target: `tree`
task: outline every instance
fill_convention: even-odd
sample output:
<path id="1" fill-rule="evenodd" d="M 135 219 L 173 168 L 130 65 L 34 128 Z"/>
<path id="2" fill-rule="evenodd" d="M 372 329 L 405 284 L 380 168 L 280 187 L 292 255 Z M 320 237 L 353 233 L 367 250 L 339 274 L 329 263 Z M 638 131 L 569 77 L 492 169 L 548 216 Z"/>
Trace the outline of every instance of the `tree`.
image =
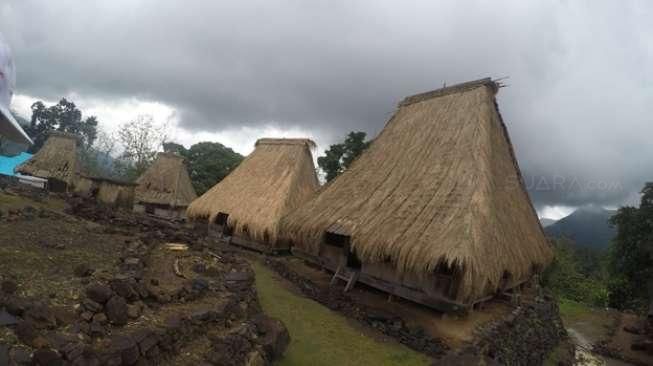
<path id="1" fill-rule="evenodd" d="M 331 145 L 328 150 L 325 150 L 325 156 L 322 156 L 317 159 L 318 165 L 326 175 L 326 180 L 330 181 L 340 174 L 353 163 L 358 156 L 369 146 L 370 142 L 365 140 L 366 136 L 366 132 L 355 132 L 351 131 L 346 137 L 343 143 Z"/>
<path id="2" fill-rule="evenodd" d="M 156 156 L 157 152 L 164 142 L 166 138 L 165 127 L 155 125 L 152 117 L 148 115 L 140 115 L 135 119 L 121 125 L 118 134 L 119 139 L 124 149 L 121 158 L 126 160 L 127 166 L 125 174 L 127 178 L 134 179 L 144 172 L 151 164 Z"/>
<path id="3" fill-rule="evenodd" d="M 592 306 L 604 307 L 608 299 L 608 291 L 605 284 L 605 280 L 600 272 L 593 268 L 588 272 L 584 271 L 588 266 L 587 259 L 584 253 L 579 251 L 576 244 L 565 238 L 561 238 L 553 240 L 555 255 L 553 262 L 549 265 L 543 275 L 542 281 L 543 285 L 559 297 L 583 303 Z"/>
<path id="4" fill-rule="evenodd" d="M 211 142 L 202 142 L 192 145 L 189 149 L 185 149 L 182 145 L 172 142 L 164 143 L 164 151 L 175 153 L 185 158 L 189 173 L 194 189 L 198 194 L 202 194 L 225 177 L 238 166 L 244 157 L 231 149 L 219 143 Z"/>
<path id="5" fill-rule="evenodd" d="M 611 276 L 609 287 L 611 291 L 610 306 L 622 309 L 628 308 L 637 310 L 645 308 L 651 300 L 651 288 L 653 284 L 653 183 L 646 183 L 643 189 L 639 208 L 628 206 L 620 208 L 610 221 L 617 229 L 617 234 L 610 249 L 609 260 L 609 268 Z"/>
<path id="6" fill-rule="evenodd" d="M 80 149 L 80 160 L 83 172 L 95 176 L 120 179 L 124 178 L 121 174 L 125 172 L 121 169 L 123 166 L 119 160 L 114 157 L 117 147 L 117 141 L 116 137 L 108 134 L 104 131 L 100 130 L 93 146 L 87 149 Z"/>
<path id="7" fill-rule="evenodd" d="M 37 151 L 41 148 L 51 131 L 59 131 L 71 133 L 77 136 L 81 148 L 86 149 L 90 148 L 93 144 L 97 136 L 97 132 L 98 120 L 94 115 L 83 119 L 81 111 L 77 108 L 75 104 L 63 98 L 55 105 L 47 107 L 40 101 L 35 102 L 31 107 L 32 115 L 29 126 L 25 129 L 27 134 L 31 137 L 34 143 L 28 151 L 32 153 Z"/>

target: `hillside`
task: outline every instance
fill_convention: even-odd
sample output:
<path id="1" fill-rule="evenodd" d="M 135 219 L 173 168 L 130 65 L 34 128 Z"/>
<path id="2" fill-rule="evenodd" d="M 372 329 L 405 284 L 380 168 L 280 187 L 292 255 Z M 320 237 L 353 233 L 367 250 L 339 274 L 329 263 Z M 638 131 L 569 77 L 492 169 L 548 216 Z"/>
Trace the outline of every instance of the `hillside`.
<path id="1" fill-rule="evenodd" d="M 609 225 L 608 219 L 617 212 L 613 210 L 607 210 L 601 207 L 593 206 L 586 206 L 580 208 L 569 215 L 550 225 L 545 227 L 545 231 L 548 236 L 557 237 L 566 237 L 576 242 L 579 246 L 597 249 L 604 249 L 608 246 L 611 239 L 615 236 L 616 232 L 614 228 Z"/>

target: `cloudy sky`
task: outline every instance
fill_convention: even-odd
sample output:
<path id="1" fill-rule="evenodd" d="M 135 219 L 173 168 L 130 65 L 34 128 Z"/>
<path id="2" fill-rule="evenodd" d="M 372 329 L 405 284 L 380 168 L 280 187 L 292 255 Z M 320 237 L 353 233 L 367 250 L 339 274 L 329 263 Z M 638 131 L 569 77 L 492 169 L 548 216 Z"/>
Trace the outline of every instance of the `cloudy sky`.
<path id="1" fill-rule="evenodd" d="M 317 141 L 320 151 L 342 138 L 349 130 L 361 130 L 376 135 L 403 96 L 485 76 L 508 77 L 498 99 L 533 201 L 542 216 L 558 217 L 581 205 L 594 204 L 612 207 L 637 201 L 637 193 L 646 181 L 653 180 L 653 120 L 653 4 L 649 2 L 587 1 L 420 1 L 243 1 L 233 2 L 138 0 L 110 1 L 51 1 L 5 0 L 0 3 L 0 30 L 14 50 L 18 73 L 18 94 L 13 107 L 26 114 L 33 99 L 54 101 L 63 96 L 71 97 L 86 113 L 97 115 L 105 130 L 114 131 L 119 124 L 139 114 L 151 114 L 161 123 L 168 121 L 172 138 L 187 145 L 203 140 L 216 140 L 247 154 L 259 136 L 309 136 Z"/>

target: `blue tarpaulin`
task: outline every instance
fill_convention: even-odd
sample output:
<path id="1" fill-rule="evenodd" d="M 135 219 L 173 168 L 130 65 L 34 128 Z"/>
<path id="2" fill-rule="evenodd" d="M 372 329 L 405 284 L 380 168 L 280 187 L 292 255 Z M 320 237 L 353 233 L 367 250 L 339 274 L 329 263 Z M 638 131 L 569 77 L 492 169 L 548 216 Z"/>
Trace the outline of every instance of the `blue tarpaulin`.
<path id="1" fill-rule="evenodd" d="M 14 168 L 31 158 L 32 154 L 23 152 L 15 156 L 9 157 L 0 155 L 0 174 L 10 176 L 14 176 Z"/>

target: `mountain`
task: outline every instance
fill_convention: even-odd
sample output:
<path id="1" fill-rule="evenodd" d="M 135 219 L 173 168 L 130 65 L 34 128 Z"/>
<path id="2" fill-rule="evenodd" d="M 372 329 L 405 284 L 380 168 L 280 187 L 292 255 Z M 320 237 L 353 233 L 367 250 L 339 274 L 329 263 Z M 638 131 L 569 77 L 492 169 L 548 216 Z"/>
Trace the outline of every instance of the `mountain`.
<path id="1" fill-rule="evenodd" d="M 545 228 L 557 222 L 557 220 L 548 218 L 540 218 L 540 222 L 543 228 Z"/>
<path id="2" fill-rule="evenodd" d="M 593 205 L 581 207 L 568 216 L 544 228 L 545 233 L 549 236 L 554 237 L 565 237 L 571 239 L 579 246 L 601 250 L 607 248 L 611 239 L 616 235 L 616 229 L 610 226 L 608 220 L 617 212 Z"/>

